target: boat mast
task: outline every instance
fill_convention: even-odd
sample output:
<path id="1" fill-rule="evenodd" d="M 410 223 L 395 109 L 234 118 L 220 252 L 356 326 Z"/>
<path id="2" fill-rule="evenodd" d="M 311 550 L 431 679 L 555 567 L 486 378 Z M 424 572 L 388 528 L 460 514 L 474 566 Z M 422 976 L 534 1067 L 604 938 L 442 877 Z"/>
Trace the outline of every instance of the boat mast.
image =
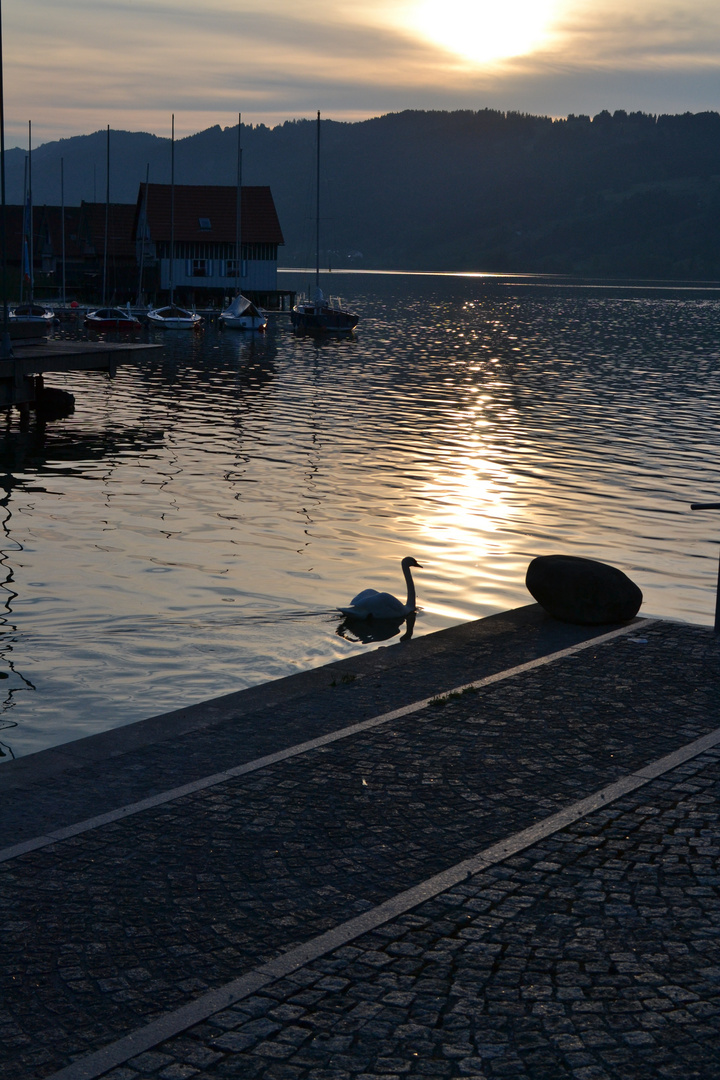
<path id="1" fill-rule="evenodd" d="M 19 291 L 20 303 L 22 304 L 24 299 L 25 285 L 25 277 L 29 278 L 28 230 L 29 222 L 28 193 L 28 160 L 26 155 L 24 160 L 23 201 L 22 237 Z"/>
<path id="2" fill-rule="evenodd" d="M 34 301 L 34 252 L 33 219 L 32 180 L 32 167 L 31 148 L 32 144 L 31 127 L 31 121 L 28 121 L 28 195 L 29 217 L 29 302 L 32 308 Z"/>
<path id="3" fill-rule="evenodd" d="M 62 270 L 61 303 L 64 308 L 66 304 L 66 261 L 65 238 L 65 213 L 64 190 L 64 158 L 61 156 L 60 167 L 61 205 L 61 254 Z"/>
<path id="4" fill-rule="evenodd" d="M 173 307 L 174 289 L 174 114 L 172 114 L 171 135 L 171 217 L 170 240 L 169 281 L 170 306 Z"/>
<path id="5" fill-rule="evenodd" d="M 139 274 L 137 297 L 136 303 L 139 307 L 142 302 L 142 287 L 144 264 L 145 251 L 148 235 L 148 219 L 149 209 L 148 205 L 149 195 L 149 161 L 146 165 L 146 172 L 145 191 L 143 224 L 140 255 Z"/>
<path id="6" fill-rule="evenodd" d="M 241 200 L 242 178 L 241 120 L 241 114 L 238 113 L 237 171 L 236 186 L 236 233 L 235 244 L 236 266 L 236 290 L 239 295 L 242 290 L 241 280 L 242 274 Z"/>
<path id="7" fill-rule="evenodd" d="M 320 112 L 318 109 L 317 116 L 316 175 L 316 264 L 315 281 L 316 289 L 319 289 L 320 275 L 320 122 Z"/>
<path id="8" fill-rule="evenodd" d="M 0 9 L 0 202 L 0 244 L 2 251 L 2 306 L 3 310 L 2 329 L 2 341 L 0 347 L 0 358 L 7 359 L 13 356 L 10 338 L 9 323 L 6 240 L 7 236 L 6 219 L 6 187 L 5 164 L 4 111 L 3 71 L 2 62 L 2 15 Z"/>
<path id="9" fill-rule="evenodd" d="M 103 259 L 102 304 L 103 308 L 107 304 L 107 275 L 108 253 L 109 216 L 110 196 L 110 127 L 108 124 L 107 131 L 106 158 L 106 188 L 105 221 L 104 246 Z"/>

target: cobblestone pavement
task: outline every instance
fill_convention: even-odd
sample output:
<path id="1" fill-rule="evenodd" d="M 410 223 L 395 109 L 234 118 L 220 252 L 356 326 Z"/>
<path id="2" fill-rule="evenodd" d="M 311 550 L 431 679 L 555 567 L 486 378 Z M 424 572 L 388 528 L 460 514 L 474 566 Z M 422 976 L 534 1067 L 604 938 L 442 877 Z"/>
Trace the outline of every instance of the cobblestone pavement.
<path id="1" fill-rule="evenodd" d="M 197 779 L 232 764 L 236 765 L 417 700 L 513 667 L 598 635 L 597 628 L 572 626 L 551 620 L 537 605 L 532 605 L 403 643 L 356 655 L 345 660 L 146 721 L 37 754 L 0 767 L 0 813 L 5 835 L 15 842 L 35 836 L 53 826 L 69 824 Z"/>
<path id="2" fill-rule="evenodd" d="M 0 864 L 0 924 L 3 958 L 0 992 L 0 1078 L 38 1080 L 191 1000 L 720 726 L 720 642 L 703 628 L 660 623 L 343 740 Z M 682 767 L 680 781 L 659 780 L 604 812 L 472 880 L 187 1033 L 110 1072 L 114 1080 L 151 1076 L 171 1080 L 195 1075 L 310 1079 L 404 1075 L 473 1076 L 720 1076 L 713 1072 L 717 914 L 716 854 L 716 763 L 713 755 Z M 336 712 L 348 717 L 368 688 L 351 682 L 337 689 Z M 656 995 L 657 1032 L 646 1025 L 645 987 Z M 226 765 L 235 764 L 228 735 L 219 741 Z M 641 1001 L 643 1020 L 631 1014 Z"/>
<path id="3" fill-rule="evenodd" d="M 108 1073 L 105 1080 L 149 1080 L 245 1078 L 249 1080 L 398 1080 L 405 1077 L 621 1080 L 708 1080 L 720 1076 L 720 910 L 717 838 L 720 785 L 720 754 L 713 752 L 691 762 L 639 792 L 586 819 L 361 938 Z"/>

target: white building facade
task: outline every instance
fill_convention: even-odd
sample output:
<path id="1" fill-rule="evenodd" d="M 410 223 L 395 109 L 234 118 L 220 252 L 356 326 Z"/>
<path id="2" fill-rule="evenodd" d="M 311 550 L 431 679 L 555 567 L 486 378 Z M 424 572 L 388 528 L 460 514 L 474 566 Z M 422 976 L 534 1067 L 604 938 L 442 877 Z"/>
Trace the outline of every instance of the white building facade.
<path id="1" fill-rule="evenodd" d="M 224 186 L 170 185 L 142 184 L 138 197 L 134 231 L 138 262 L 143 268 L 149 291 L 172 292 L 196 300 L 212 294 L 233 295 L 238 292 L 252 295 L 272 293 L 277 290 L 278 247 L 284 243 L 281 229 L 269 187 L 242 187 L 239 224 L 237 188 Z"/>

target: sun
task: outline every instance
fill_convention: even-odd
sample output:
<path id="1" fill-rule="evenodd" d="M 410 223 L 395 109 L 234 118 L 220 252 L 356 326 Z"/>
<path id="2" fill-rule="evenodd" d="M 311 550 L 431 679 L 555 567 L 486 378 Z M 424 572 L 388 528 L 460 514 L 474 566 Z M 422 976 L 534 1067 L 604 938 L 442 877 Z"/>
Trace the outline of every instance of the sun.
<path id="1" fill-rule="evenodd" d="M 484 64 L 526 54 L 536 50 L 547 40 L 557 5 L 556 0 L 422 0 L 414 6 L 411 16 L 412 27 L 424 38 L 449 51 L 474 63 Z"/>

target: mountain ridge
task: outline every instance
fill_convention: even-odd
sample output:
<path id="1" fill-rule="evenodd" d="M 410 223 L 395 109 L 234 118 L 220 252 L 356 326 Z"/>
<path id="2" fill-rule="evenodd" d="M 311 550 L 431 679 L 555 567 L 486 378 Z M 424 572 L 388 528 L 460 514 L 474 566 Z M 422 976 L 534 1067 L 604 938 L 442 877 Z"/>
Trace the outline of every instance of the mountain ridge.
<path id="1" fill-rule="evenodd" d="M 321 234 L 323 265 L 395 269 L 477 270 L 623 276 L 720 278 L 720 116 L 714 112 L 661 115 L 604 111 L 593 117 L 571 115 L 562 119 L 485 109 L 449 112 L 410 110 L 356 122 L 321 121 Z M 274 127 L 242 125 L 243 183 L 270 185 L 286 240 L 280 265 L 309 265 L 314 261 L 315 199 L 315 120 L 294 120 Z M 65 205 L 105 201 L 107 132 L 100 131 L 40 145 L 31 153 L 34 204 L 60 204 L 60 164 L 63 160 Z M 110 199 L 133 204 L 149 164 L 151 182 L 170 182 L 170 139 L 143 132 L 110 131 Z M 176 184 L 235 184 L 237 167 L 237 127 L 214 126 L 174 142 Z M 22 203 L 26 152 L 17 147 L 6 151 L 7 202 Z"/>

